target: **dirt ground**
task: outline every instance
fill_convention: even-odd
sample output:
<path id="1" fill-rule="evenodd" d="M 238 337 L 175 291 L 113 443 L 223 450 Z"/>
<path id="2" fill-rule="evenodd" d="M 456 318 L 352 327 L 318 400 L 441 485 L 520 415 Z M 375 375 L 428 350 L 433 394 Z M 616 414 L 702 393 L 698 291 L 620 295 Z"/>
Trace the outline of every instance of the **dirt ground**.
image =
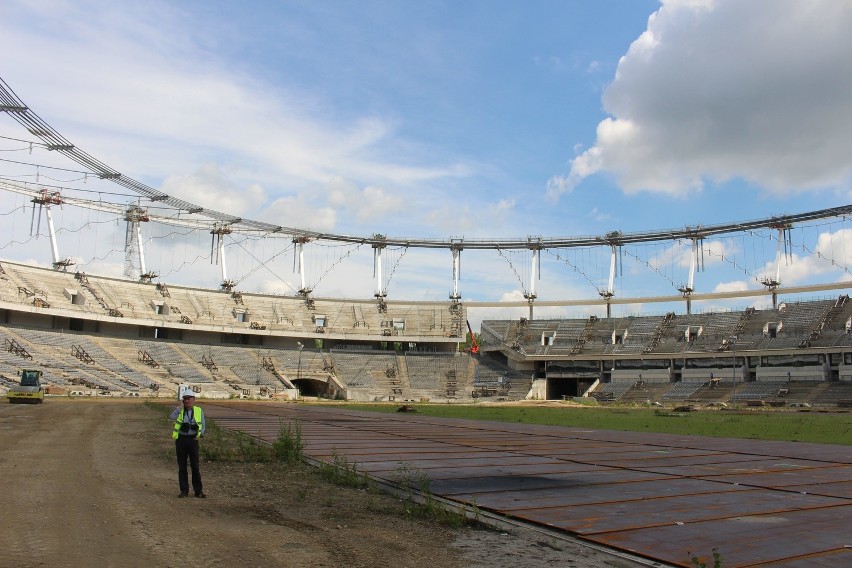
<path id="1" fill-rule="evenodd" d="M 33 567 L 214 567 L 218 566 L 357 567 L 449 567 L 530 568 L 544 566 L 603 568 L 637 566 L 633 561 L 528 530 L 455 529 L 404 516 L 402 501 L 390 496 L 327 484 L 305 465 L 290 468 L 274 465 L 209 462 L 201 465 L 207 499 L 179 499 L 170 420 L 137 401 L 80 401 L 51 398 L 41 405 L 0 404 L 0 478 L 3 482 L 3 502 L 0 517 L 0 566 Z"/>

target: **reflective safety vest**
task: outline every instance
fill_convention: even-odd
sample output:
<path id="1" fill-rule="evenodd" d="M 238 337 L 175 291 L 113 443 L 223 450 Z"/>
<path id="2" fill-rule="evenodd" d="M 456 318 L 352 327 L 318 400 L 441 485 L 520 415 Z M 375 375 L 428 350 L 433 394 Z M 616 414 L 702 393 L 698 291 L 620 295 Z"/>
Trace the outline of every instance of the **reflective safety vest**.
<path id="1" fill-rule="evenodd" d="M 197 428 L 195 436 L 196 439 L 200 433 L 203 419 L 203 413 L 201 407 L 197 406 L 192 406 L 194 422 Z M 175 421 L 172 435 L 173 439 L 177 440 L 179 436 L 181 427 L 184 421 L 185 408 L 181 408 Z"/>

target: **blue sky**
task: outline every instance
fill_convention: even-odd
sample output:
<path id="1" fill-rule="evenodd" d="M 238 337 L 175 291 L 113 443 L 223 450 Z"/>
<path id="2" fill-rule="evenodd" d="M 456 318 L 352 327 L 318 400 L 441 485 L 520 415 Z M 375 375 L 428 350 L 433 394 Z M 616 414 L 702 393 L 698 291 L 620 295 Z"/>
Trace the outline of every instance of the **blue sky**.
<path id="1" fill-rule="evenodd" d="M 849 203 L 852 145 L 852 5 L 830 1 L 758 0 L 576 1 L 352 2 L 9 2 L 0 7 L 0 75 L 38 115 L 83 149 L 118 170 L 170 194 L 226 212 L 285 225 L 346 234 L 477 238 L 605 234 L 744 220 Z M 848 277 L 844 223 L 802 231 L 787 282 L 830 281 Z M 462 293 L 469 300 L 513 299 L 524 293 L 525 259 L 463 253 Z M 626 256 L 624 295 L 670 294 L 686 278 L 682 251 L 658 247 Z M 449 252 L 403 257 L 390 291 L 410 299 L 442 299 L 453 285 Z M 608 269 L 608 259 L 584 260 L 580 277 L 571 265 L 548 258 L 537 292 L 542 299 L 595 297 Z M 361 252 L 316 288 L 319 295 L 371 296 L 372 255 Z M 759 287 L 752 276 L 766 272 L 775 244 L 767 240 L 745 276 L 729 261 L 698 280 L 701 291 Z M 286 291 L 280 280 L 294 281 L 290 266 L 246 275 L 245 285 L 266 291 Z M 4 249 L 0 257 L 50 263 L 44 240 Z M 733 240 L 716 243 L 717 258 L 743 257 L 758 245 Z M 88 271 L 121 272 L 120 254 L 87 262 Z M 193 284 L 215 286 L 215 268 L 199 266 L 184 278 Z M 252 271 L 252 264 L 232 245 L 228 254 L 236 279 Z M 180 262 L 166 246 L 152 241 L 152 262 Z M 0 135 L 25 138 L 27 133 L 0 115 Z M 317 265 L 314 280 L 335 260 L 331 249 Z M 819 244 L 832 250 L 834 265 L 823 267 Z M 24 175 L 21 168 L 0 164 L 0 176 Z M 199 255 L 210 243 L 207 235 L 193 244 Z M 0 232 L 0 242 L 26 239 Z M 641 264 L 657 266 L 652 275 L 642 271 Z M 56 156 L 31 156 L 45 164 Z"/>

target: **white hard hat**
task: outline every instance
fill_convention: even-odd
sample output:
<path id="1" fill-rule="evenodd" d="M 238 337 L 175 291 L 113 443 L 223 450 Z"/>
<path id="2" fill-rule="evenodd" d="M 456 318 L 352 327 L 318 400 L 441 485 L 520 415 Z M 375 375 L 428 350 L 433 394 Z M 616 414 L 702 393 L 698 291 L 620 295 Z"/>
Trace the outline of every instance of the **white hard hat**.
<path id="1" fill-rule="evenodd" d="M 185 390 L 181 397 L 183 399 L 190 397 L 196 398 L 196 394 L 194 391 L 188 390 L 186 392 Z"/>

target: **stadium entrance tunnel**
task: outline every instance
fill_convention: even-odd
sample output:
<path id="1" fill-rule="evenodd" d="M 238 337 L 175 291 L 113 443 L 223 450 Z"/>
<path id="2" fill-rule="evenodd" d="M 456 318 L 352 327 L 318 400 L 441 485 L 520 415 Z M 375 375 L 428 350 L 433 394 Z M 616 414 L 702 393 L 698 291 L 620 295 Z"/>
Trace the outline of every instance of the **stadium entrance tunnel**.
<path id="1" fill-rule="evenodd" d="M 292 381 L 294 385 L 298 388 L 301 395 L 306 396 L 313 397 L 328 396 L 334 393 L 328 392 L 331 387 L 327 381 L 313 378 L 300 378 Z"/>
<path id="2" fill-rule="evenodd" d="M 591 386 L 592 381 L 577 378 L 551 377 L 547 377 L 546 398 L 549 400 L 560 400 L 580 396 Z"/>

